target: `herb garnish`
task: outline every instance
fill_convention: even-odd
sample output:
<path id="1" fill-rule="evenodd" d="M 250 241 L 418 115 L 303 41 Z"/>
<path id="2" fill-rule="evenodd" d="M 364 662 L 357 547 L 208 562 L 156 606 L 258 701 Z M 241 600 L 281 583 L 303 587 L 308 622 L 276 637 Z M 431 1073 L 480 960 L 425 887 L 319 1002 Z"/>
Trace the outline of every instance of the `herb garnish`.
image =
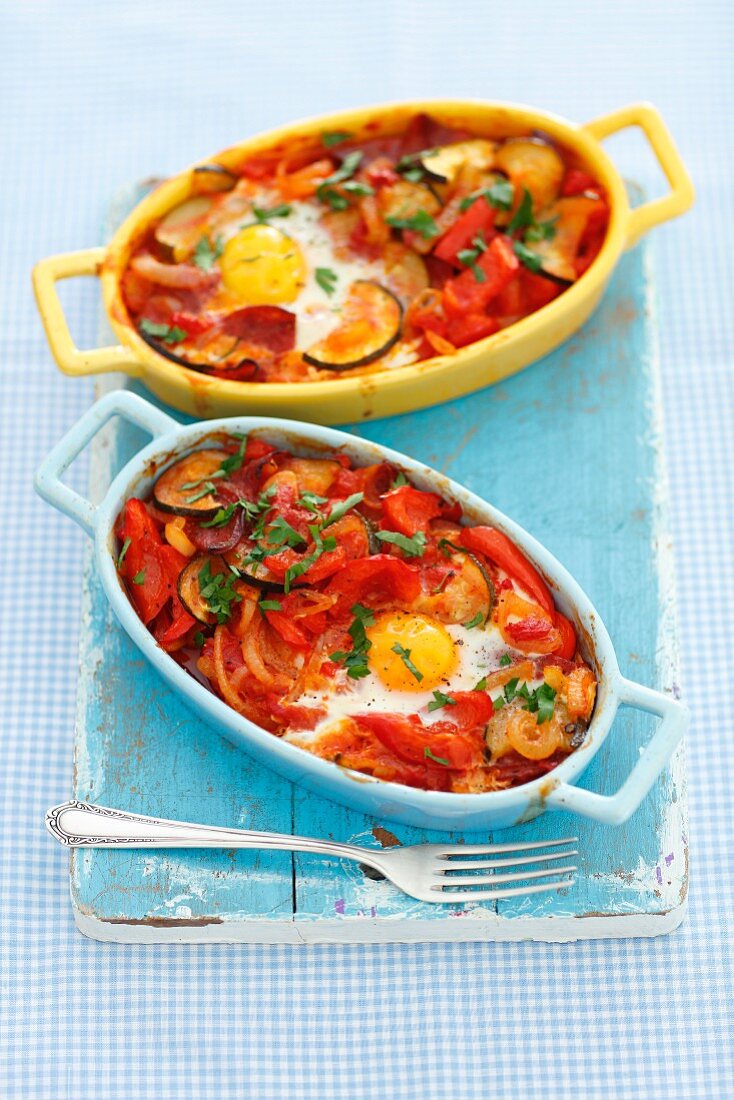
<path id="1" fill-rule="evenodd" d="M 550 685 L 545 682 L 536 689 L 530 690 L 526 682 L 520 685 L 518 678 L 513 678 L 504 687 L 504 701 L 508 703 L 517 697 L 525 700 L 522 706 L 523 709 L 536 714 L 537 725 L 547 721 L 553 717 L 556 692 Z"/>
<path id="2" fill-rule="evenodd" d="M 199 630 L 195 633 L 193 638 L 195 646 L 199 648 L 203 647 L 205 642 L 205 638 L 203 632 Z"/>
<path id="3" fill-rule="evenodd" d="M 391 227 L 416 232 L 426 240 L 431 239 L 439 234 L 439 230 L 434 218 L 424 210 L 421 209 L 406 218 L 398 215 L 388 216 L 384 219 Z"/>
<path id="4" fill-rule="evenodd" d="M 435 762 L 447 767 L 449 766 L 449 762 L 447 759 L 439 757 L 434 755 L 429 747 L 425 745 L 424 752 L 424 758 L 429 759 Z"/>
<path id="5" fill-rule="evenodd" d="M 427 704 L 427 711 L 432 712 L 449 705 L 453 706 L 456 705 L 456 700 L 450 696 L 439 691 L 438 689 L 433 692 L 433 700 Z"/>
<path id="6" fill-rule="evenodd" d="M 546 240 L 552 240 L 556 235 L 556 224 L 559 220 L 559 216 L 555 216 L 542 222 L 537 222 L 528 228 L 524 236 L 525 243 L 534 243 Z"/>
<path id="7" fill-rule="evenodd" d="M 470 620 L 463 624 L 466 629 L 471 629 L 480 625 L 483 621 L 483 616 L 481 612 L 477 612 L 477 614 Z"/>
<path id="8" fill-rule="evenodd" d="M 532 272 L 537 274 L 542 268 L 542 259 L 538 254 L 524 245 L 521 241 L 515 240 L 513 243 L 513 248 L 516 255 L 520 262 Z"/>
<path id="9" fill-rule="evenodd" d="M 270 611 L 278 611 L 282 610 L 282 605 L 277 599 L 267 599 L 259 601 L 258 606 L 261 612 Z"/>
<path id="10" fill-rule="evenodd" d="M 512 664 L 512 660 L 509 654 L 505 652 L 501 657 L 498 664 L 502 667 L 507 667 Z"/>
<path id="11" fill-rule="evenodd" d="M 396 171 L 402 175 L 405 179 L 411 182 L 420 182 L 427 175 L 427 171 L 422 163 L 422 159 L 432 155 L 437 151 L 434 149 L 427 149 L 414 153 L 405 155 L 399 159 L 395 167 Z"/>
<path id="12" fill-rule="evenodd" d="M 338 278 L 336 273 L 332 269 L 324 267 L 317 267 L 315 270 L 315 277 L 318 284 L 328 295 L 332 295 L 335 290 Z"/>
<path id="13" fill-rule="evenodd" d="M 325 148 L 329 148 L 348 140 L 353 136 L 351 132 L 343 130 L 337 130 L 335 131 L 326 131 L 322 132 L 321 137 L 322 143 Z"/>
<path id="14" fill-rule="evenodd" d="M 306 490 L 302 494 L 297 503 L 314 514 L 319 512 L 319 505 L 327 503 L 328 498 L 320 496 L 310 490 Z"/>
<path id="15" fill-rule="evenodd" d="M 401 549 L 410 557 L 422 557 L 425 551 L 427 541 L 426 536 L 423 532 L 419 531 L 413 536 L 409 537 L 397 532 L 381 530 L 376 532 L 376 536 L 380 541 L 395 545 Z"/>
<path id="16" fill-rule="evenodd" d="M 284 517 L 280 515 L 276 515 L 274 519 L 270 522 L 266 538 L 269 545 L 275 547 L 281 547 L 285 545 L 292 548 L 304 543 L 306 541 L 304 537 L 292 527 Z"/>
<path id="17" fill-rule="evenodd" d="M 146 569 L 144 568 L 137 573 L 133 578 L 133 583 L 140 586 L 144 584 L 146 575 Z"/>
<path id="18" fill-rule="evenodd" d="M 292 581 L 302 575 L 321 557 L 323 553 L 335 550 L 337 546 L 336 540 L 332 535 L 322 539 L 320 526 L 316 525 L 308 525 L 314 542 L 314 549 L 300 561 L 287 569 L 284 578 L 284 589 L 287 594 L 290 590 Z"/>
<path id="19" fill-rule="evenodd" d="M 363 500 L 364 496 L 363 492 L 358 492 L 351 495 L 344 500 L 338 502 L 333 506 L 321 525 L 323 530 L 340 519 L 349 511 Z"/>
<path id="20" fill-rule="evenodd" d="M 340 167 L 336 170 L 319 185 L 316 191 L 316 195 L 321 201 L 326 203 L 334 210 L 344 210 L 349 204 L 347 197 L 335 189 L 335 185 L 342 185 L 342 189 L 357 195 L 373 194 L 373 190 L 370 186 L 351 179 L 363 159 L 363 152 L 355 151 L 345 157 Z"/>
<path id="21" fill-rule="evenodd" d="M 187 338 L 188 334 L 185 330 L 177 326 L 171 326 L 166 324 L 153 322 L 145 318 L 140 321 L 140 331 L 169 345 L 175 345 L 180 343 Z"/>
<path id="22" fill-rule="evenodd" d="M 473 690 L 476 691 L 482 691 L 486 690 L 487 686 L 487 677 L 485 676 L 478 681 Z"/>
<path id="23" fill-rule="evenodd" d="M 507 211 L 511 209 L 514 195 L 514 188 L 511 182 L 503 178 L 498 178 L 490 187 L 479 190 L 471 194 L 462 200 L 459 207 L 461 212 L 466 211 L 479 197 L 484 197 L 488 204 L 497 209 Z"/>
<path id="24" fill-rule="evenodd" d="M 132 541 L 130 537 L 126 537 L 123 543 L 121 550 L 117 559 L 117 566 L 118 572 L 121 568 L 124 560 Z"/>
<path id="25" fill-rule="evenodd" d="M 423 675 L 417 668 L 410 658 L 411 656 L 411 650 L 404 647 L 399 643 L 395 643 L 391 648 L 393 652 L 397 654 L 402 660 L 408 670 L 418 682 L 422 681 Z"/>
<path id="26" fill-rule="evenodd" d="M 393 481 L 391 485 L 391 489 L 399 488 L 408 484 L 408 479 L 402 471 L 399 471 Z"/>
<path id="27" fill-rule="evenodd" d="M 202 237 L 199 241 L 194 251 L 193 258 L 195 265 L 205 272 L 211 271 L 216 260 L 221 256 L 223 248 L 222 238 L 220 236 L 215 239 L 213 246 L 207 237 Z"/>
<path id="28" fill-rule="evenodd" d="M 481 283 L 486 281 L 486 276 L 483 270 L 479 267 L 477 262 L 481 254 L 485 252 L 487 248 L 487 243 L 482 230 L 474 237 L 471 243 L 473 247 L 460 250 L 457 254 L 457 258 L 462 265 L 469 267 L 472 271 L 477 282 Z"/>
<path id="29" fill-rule="evenodd" d="M 351 610 L 355 617 L 348 631 L 353 643 L 352 651 L 338 651 L 330 654 L 330 660 L 335 663 L 341 663 L 345 668 L 349 677 L 355 679 L 363 678 L 369 674 L 367 655 L 372 644 L 366 634 L 366 629 L 374 624 L 374 613 L 369 609 L 359 604 L 355 604 Z"/>
<path id="30" fill-rule="evenodd" d="M 252 213 L 255 218 L 257 223 L 263 224 L 272 218 L 283 218 L 290 215 L 292 208 L 289 204 L 282 203 L 269 208 L 264 208 L 253 205 L 252 209 Z"/>
<path id="31" fill-rule="evenodd" d="M 185 504 L 192 504 L 208 496 L 216 493 L 217 488 L 211 480 L 206 480 L 200 490 L 189 497 L 184 498 Z M 188 483 L 185 487 L 190 487 Z"/>
<path id="32" fill-rule="evenodd" d="M 509 234 L 519 229 L 523 229 L 534 224 L 533 207 L 532 195 L 528 189 L 524 187 L 523 192 L 523 197 L 518 207 L 508 225 L 507 230 Z"/>
<path id="33" fill-rule="evenodd" d="M 212 574 L 208 558 L 198 573 L 200 595 L 206 604 L 210 612 L 216 616 L 219 624 L 225 624 L 232 615 L 232 603 L 241 601 L 241 596 L 235 591 L 234 586 L 237 580 L 237 575 L 231 571 Z"/>

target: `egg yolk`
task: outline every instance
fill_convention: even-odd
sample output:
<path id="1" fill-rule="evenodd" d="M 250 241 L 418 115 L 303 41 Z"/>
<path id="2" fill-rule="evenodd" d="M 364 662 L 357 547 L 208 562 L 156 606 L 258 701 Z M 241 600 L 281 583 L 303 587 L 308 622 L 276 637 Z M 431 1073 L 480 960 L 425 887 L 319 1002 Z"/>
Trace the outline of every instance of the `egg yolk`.
<path id="1" fill-rule="evenodd" d="M 251 305 L 289 303 L 294 301 L 305 284 L 307 272 L 306 264 L 300 249 L 293 239 L 274 227 L 258 224 L 245 227 L 226 243 L 220 259 L 220 269 L 225 287 L 239 298 Z"/>
<path id="2" fill-rule="evenodd" d="M 402 691 L 432 691 L 447 678 L 456 666 L 457 658 L 454 641 L 441 623 L 426 616 L 404 612 L 384 612 L 376 616 L 375 622 L 366 632 L 371 645 L 368 655 L 368 663 L 371 670 L 389 689 Z"/>

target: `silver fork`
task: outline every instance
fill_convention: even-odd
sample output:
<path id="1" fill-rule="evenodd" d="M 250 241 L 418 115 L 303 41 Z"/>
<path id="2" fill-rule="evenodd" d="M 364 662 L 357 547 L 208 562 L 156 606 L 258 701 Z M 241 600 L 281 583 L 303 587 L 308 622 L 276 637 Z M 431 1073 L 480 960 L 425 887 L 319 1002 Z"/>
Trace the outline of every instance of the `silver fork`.
<path id="1" fill-rule="evenodd" d="M 150 817 L 71 800 L 47 811 L 46 826 L 55 838 L 69 847 L 172 848 L 225 848 L 293 850 L 352 860 L 381 874 L 407 894 L 425 902 L 454 903 L 480 900 L 489 901 L 572 886 L 577 866 L 557 863 L 579 854 L 575 848 L 529 855 L 536 849 L 550 849 L 575 844 L 575 837 L 546 841 L 476 845 L 425 844 L 400 846 L 377 851 L 354 845 L 311 838 L 196 824 Z M 509 885 L 531 881 L 531 885 Z"/>

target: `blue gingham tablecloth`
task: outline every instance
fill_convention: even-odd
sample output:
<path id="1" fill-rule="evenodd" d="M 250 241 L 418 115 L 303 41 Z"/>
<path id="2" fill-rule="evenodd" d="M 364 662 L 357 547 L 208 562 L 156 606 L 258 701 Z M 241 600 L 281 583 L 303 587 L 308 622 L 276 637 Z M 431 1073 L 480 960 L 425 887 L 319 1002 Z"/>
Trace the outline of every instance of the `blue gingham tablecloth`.
<path id="1" fill-rule="evenodd" d="M 732 679 L 734 452 L 732 257 L 734 253 L 734 65 L 734 7 L 722 0 L 691 5 L 683 0 L 491 4 L 423 0 L 246 4 L 35 2 L 1 2 L 0 128 L 4 152 L 0 186 L 1 485 L 0 778 L 3 784 L 0 1096 L 25 1100 L 180 1100 L 503 1097 L 728 1098 L 734 1095 L 732 1048 Z M 69 795 L 75 691 L 82 535 L 32 496 L 30 477 L 41 456 L 92 400 L 92 385 L 62 378 L 53 368 L 30 296 L 28 269 L 42 254 L 99 244 L 99 227 L 111 193 L 124 181 L 175 169 L 244 135 L 299 115 L 352 104 L 423 94 L 488 97 L 537 103 L 579 121 L 642 97 L 657 103 L 676 136 L 698 187 L 695 212 L 654 234 L 666 426 L 681 623 L 683 689 L 694 715 L 688 746 L 692 868 L 689 920 L 674 936 L 651 941 L 362 947 L 127 947 L 87 942 L 75 930 L 69 905 L 66 855 L 46 837 L 42 823 L 45 808 Z M 97 290 L 79 281 L 63 289 L 81 343 L 95 343 Z M 614 140 L 612 152 L 627 173 L 653 191 L 659 182 L 640 140 Z"/>

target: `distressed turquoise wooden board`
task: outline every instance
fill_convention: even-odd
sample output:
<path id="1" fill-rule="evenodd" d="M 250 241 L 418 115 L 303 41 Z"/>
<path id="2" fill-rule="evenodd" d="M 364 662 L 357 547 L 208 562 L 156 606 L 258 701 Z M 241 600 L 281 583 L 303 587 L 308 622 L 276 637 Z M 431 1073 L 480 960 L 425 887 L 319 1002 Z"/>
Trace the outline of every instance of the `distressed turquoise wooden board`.
<path id="1" fill-rule="evenodd" d="M 665 521 L 665 482 L 660 453 L 659 382 L 648 258 L 644 246 L 624 257 L 600 309 L 579 334 L 555 353 L 504 384 L 438 408 L 390 420 L 351 426 L 356 433 L 407 452 L 441 469 L 515 517 L 568 566 L 597 605 L 615 643 L 623 673 L 651 685 L 674 691 L 676 671 L 674 604 Z M 606 827 L 564 814 L 550 814 L 512 832 L 519 840 L 578 834 L 580 875 L 573 889 L 476 908 L 428 905 L 410 900 L 387 883 L 366 880 L 357 866 L 297 855 L 244 852 L 112 852 L 89 850 L 72 856 L 72 895 L 78 925 L 91 936 L 130 941 L 181 940 L 342 941 L 516 938 L 571 939 L 595 936 L 652 935 L 671 930 L 683 917 L 687 882 L 683 758 L 681 749 L 637 813 L 621 828 Z M 442 835 L 380 823 L 298 789 L 261 766 L 202 725 L 156 676 L 115 622 L 89 563 L 84 592 L 74 796 L 160 816 L 353 840 L 372 845 L 435 839 Z M 582 785 L 609 793 L 620 785 L 645 743 L 653 720 L 638 712 L 622 711 L 606 744 L 585 774 Z M 142 440 L 130 426 L 117 426 L 95 448 L 92 471 L 98 493 Z"/>

